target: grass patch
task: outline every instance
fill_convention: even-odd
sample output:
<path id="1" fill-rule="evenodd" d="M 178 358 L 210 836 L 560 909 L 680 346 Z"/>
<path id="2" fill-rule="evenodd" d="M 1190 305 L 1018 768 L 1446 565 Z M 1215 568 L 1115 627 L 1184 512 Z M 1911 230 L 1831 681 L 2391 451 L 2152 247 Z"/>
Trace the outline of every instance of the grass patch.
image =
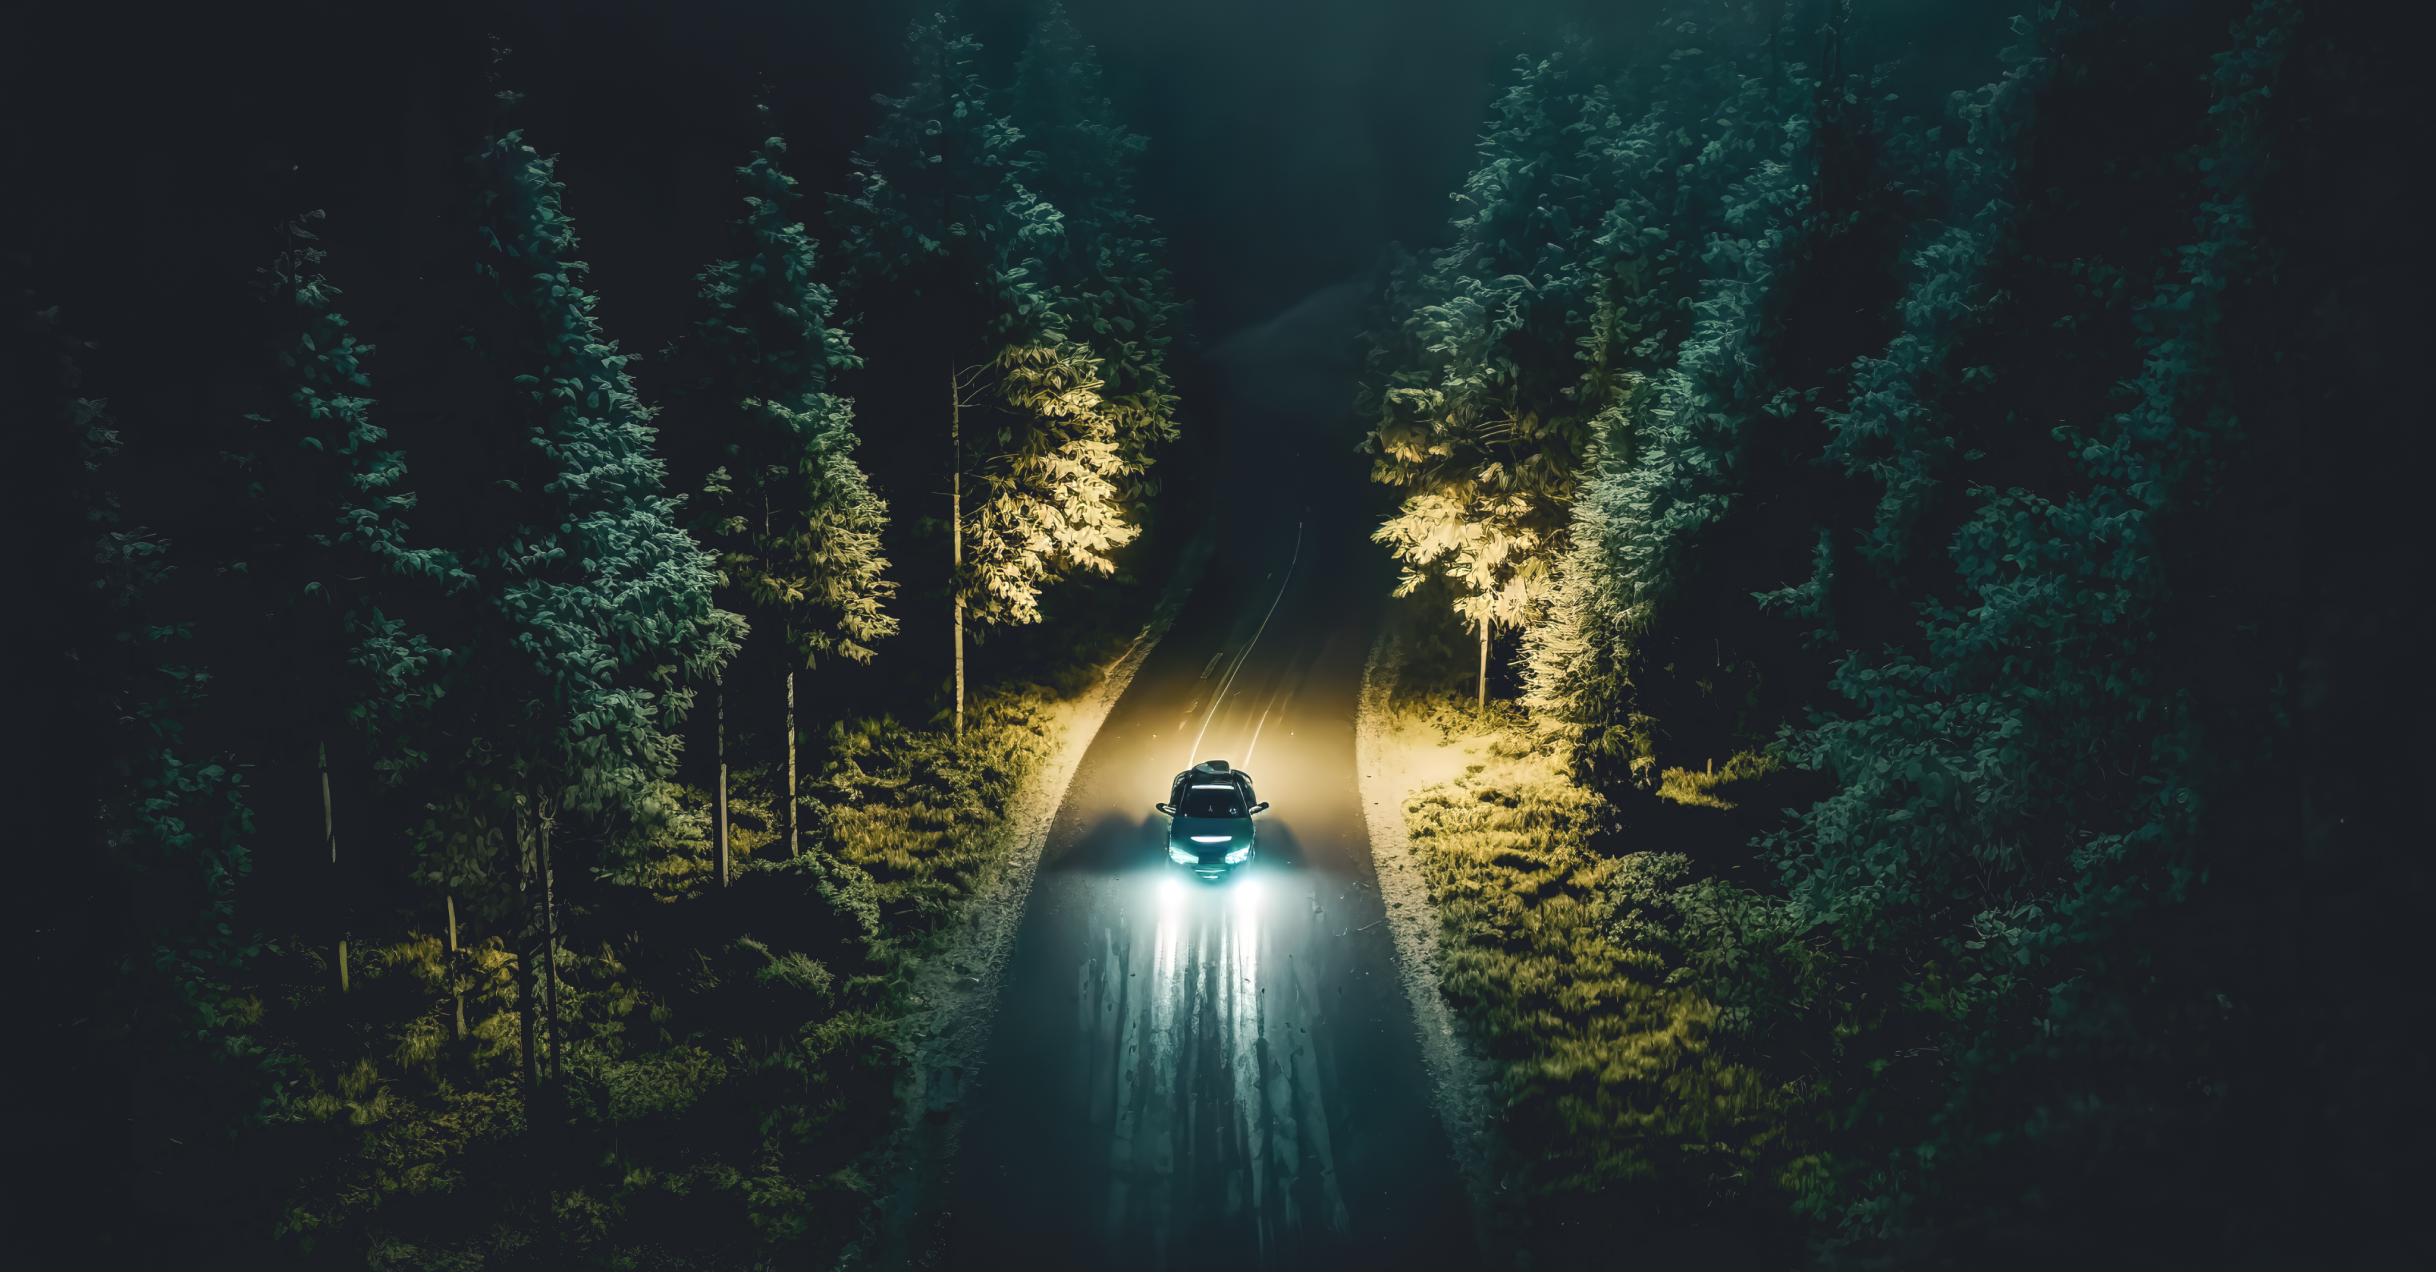
<path id="1" fill-rule="evenodd" d="M 1656 796 L 1678 804 L 1729 811 L 1738 806 L 1718 793 L 1721 789 L 1735 783 L 1754 780 L 1782 770 L 1785 766 L 1775 756 L 1761 752 L 1745 751 L 1732 756 L 1722 770 L 1711 765 L 1699 771 L 1682 768 L 1666 768 L 1662 773 Z"/>

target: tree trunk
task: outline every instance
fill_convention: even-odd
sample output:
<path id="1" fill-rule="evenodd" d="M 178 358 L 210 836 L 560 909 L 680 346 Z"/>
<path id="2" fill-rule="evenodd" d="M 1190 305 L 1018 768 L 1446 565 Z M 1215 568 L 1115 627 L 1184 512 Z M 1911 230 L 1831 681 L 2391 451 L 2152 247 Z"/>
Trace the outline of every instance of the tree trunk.
<path id="1" fill-rule="evenodd" d="M 952 561 L 951 592 L 953 599 L 954 679 L 954 734 L 960 742 L 964 731 L 965 677 L 964 630 L 965 601 L 961 573 L 962 554 L 960 429 L 961 425 L 962 388 L 951 366 L 951 523 Z"/>
<path id="2" fill-rule="evenodd" d="M 543 941 L 546 994 L 547 1040 L 550 1055 L 549 1072 L 554 1083 L 562 1078 L 563 1037 L 559 1017 L 559 981 L 556 963 L 557 943 L 555 921 L 554 878 L 550 856 L 549 821 L 545 816 L 539 823 L 540 871 L 543 918 Z"/>
<path id="3" fill-rule="evenodd" d="M 730 874 L 728 798 L 727 783 L 728 772 L 724 754 L 724 706 L 723 679 L 715 675 L 716 715 L 715 745 L 718 773 L 716 822 L 718 881 L 723 888 L 729 885 Z"/>
<path id="4" fill-rule="evenodd" d="M 325 838 L 330 854 L 332 864 L 337 864 L 337 858 L 332 800 L 329 779 L 326 741 L 319 745 L 319 766 L 322 801 L 324 806 Z"/>
<path id="5" fill-rule="evenodd" d="M 350 992 L 347 942 L 343 937 L 337 944 L 337 961 L 342 993 Z"/>
<path id="6" fill-rule="evenodd" d="M 797 783 L 797 744 L 794 695 L 795 673 L 791 670 L 787 673 L 785 690 L 787 749 L 787 820 L 790 857 L 800 855 Z"/>
<path id="7" fill-rule="evenodd" d="M 457 922 L 452 894 L 446 897 L 448 928 L 448 965 L 455 1004 L 455 1038 L 462 1043 L 466 1033 L 462 976 L 459 966 L 459 946 Z"/>
<path id="8" fill-rule="evenodd" d="M 539 1047 L 536 1025 L 537 992 L 531 924 L 530 904 L 524 908 L 526 926 L 517 943 L 517 993 L 526 1115 L 529 1127 L 538 1121 L 539 1069 Z M 538 820 L 537 808 L 520 808 L 518 814 L 518 835 L 521 852 L 519 892 L 529 895 L 533 890 L 535 824 Z"/>
<path id="9" fill-rule="evenodd" d="M 1486 675 L 1488 668 L 1490 629 L 1489 618 L 1484 610 L 1480 625 L 1480 649 L 1478 691 L 1478 709 L 1485 714 Z"/>

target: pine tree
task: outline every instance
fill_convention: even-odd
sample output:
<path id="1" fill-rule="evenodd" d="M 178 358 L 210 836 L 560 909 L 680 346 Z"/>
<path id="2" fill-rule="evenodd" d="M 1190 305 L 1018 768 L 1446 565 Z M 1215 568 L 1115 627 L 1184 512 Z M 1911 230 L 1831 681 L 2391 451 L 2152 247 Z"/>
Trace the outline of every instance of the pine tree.
<path id="1" fill-rule="evenodd" d="M 420 763 L 451 653 L 409 624 L 409 611 L 427 618 L 443 590 L 471 582 L 451 552 L 410 545 L 405 517 L 417 500 L 403 485 L 406 463 L 374 418 L 368 362 L 374 350 L 357 338 L 335 306 L 339 290 L 317 271 L 325 256 L 308 224 L 324 218 L 318 210 L 285 224 L 283 249 L 257 276 L 256 291 L 271 313 L 275 404 L 245 417 L 240 453 L 227 453 L 243 498 L 228 501 L 240 520 L 216 552 L 229 583 L 249 594 L 236 608 L 263 623 L 221 655 L 232 674 L 257 691 L 279 684 L 288 710 L 232 712 L 232 743 L 259 772 L 290 776 L 273 788 L 292 801 L 309 789 L 293 779 L 309 767 L 319 801 L 317 825 L 306 810 L 283 808 L 264 828 L 316 826 L 321 851 L 274 857 L 309 868 L 307 887 L 263 888 L 268 918 L 284 931 L 315 931 L 335 942 L 337 984 L 350 985 L 350 935 L 366 891 L 387 882 L 373 866 L 391 809 L 382 806 Z M 307 913 L 282 913 L 281 900 L 310 905 Z M 342 863 L 342 814 L 349 828 Z"/>
<path id="2" fill-rule="evenodd" d="M 831 217 L 840 230 L 850 287 L 868 310 L 879 309 L 874 336 L 936 361 L 947 395 L 955 680 L 953 719 L 961 733 L 965 698 L 965 622 L 1036 622 L 1038 589 L 1056 576 L 1079 569 L 1111 573 L 1108 551 L 1134 538 L 1113 479 L 1125 471 L 1117 420 L 1101 399 L 1100 359 L 1068 333 L 1068 319 L 1046 262 L 1063 250 L 1067 231 L 1060 211 L 1020 183 L 1012 163 L 1020 131 L 993 112 L 974 69 L 979 46 L 935 16 L 911 31 L 917 78 L 905 97 L 883 100 L 892 113 L 856 156 L 858 190 L 832 199 Z M 968 509 L 964 493 L 969 474 L 979 496 Z M 968 459 L 967 440 L 983 444 Z M 916 391 L 910 401 L 938 400 Z"/>
<path id="3" fill-rule="evenodd" d="M 1591 444 L 1599 458 L 1573 494 L 1567 534 L 1547 592 L 1548 623 L 1525 634 L 1526 701 L 1538 728 L 1569 743 L 1582 774 L 1603 773 L 1609 786 L 1657 782 L 1651 720 L 1634 687 L 1632 660 L 1658 606 L 1682 581 L 1687 544 L 1732 507 L 1745 435 L 1764 412 L 1787 409 L 1767 359 L 1781 315 L 1776 299 L 1783 273 L 1800 259 L 1809 212 L 1813 81 L 1775 62 L 1772 40 L 1767 61 L 1698 47 L 1678 49 L 1585 99 L 1584 115 L 1597 121 L 1594 182 L 1609 193 L 1588 266 L 1601 280 L 1590 337 L 1622 370 L 1629 388 L 1596 423 Z M 1724 32 L 1694 28 L 1682 34 L 1700 44 L 1727 43 Z"/>
<path id="4" fill-rule="evenodd" d="M 856 438 L 850 401 L 827 392 L 831 373 L 860 366 L 843 332 L 827 325 L 835 304 L 831 291 L 814 279 L 816 245 L 795 215 L 796 181 L 776 167 L 785 142 L 772 136 L 739 171 L 746 184 L 747 215 L 735 223 L 742 259 L 715 263 L 700 276 L 702 297 L 713 312 L 696 325 L 700 340 L 718 361 L 710 392 L 723 414 L 722 466 L 710 475 L 697 528 L 719 551 L 730 607 L 775 633 L 789 653 L 784 685 L 788 755 L 787 812 L 789 853 L 798 851 L 794 701 L 796 663 L 813 668 L 824 655 L 866 663 L 873 655 L 868 643 L 894 633 L 898 624 L 882 607 L 895 591 L 880 551 L 888 511 L 853 458 Z"/>
<path id="5" fill-rule="evenodd" d="M 1436 574 L 1457 583 L 1456 611 L 1480 633 L 1482 703 L 1491 631 L 1532 623 L 1546 601 L 1569 526 L 1569 505 L 1602 413 L 1618 409 L 1631 384 L 1614 365 L 1613 308 L 1586 260 L 1605 199 L 1585 175 L 1595 167 L 1598 115 L 1586 115 L 1564 59 L 1524 60 L 1480 148 L 1484 159 L 1457 196 L 1471 209 L 1453 222 L 1454 244 L 1412 265 L 1391 285 L 1390 308 L 1398 329 L 1374 334 L 1373 380 L 1364 393 L 1374 480 L 1408 490 L 1400 511 L 1376 535 L 1406 567 L 1396 595 L 1410 595 Z"/>
<path id="6" fill-rule="evenodd" d="M 1037 623 L 1039 590 L 1060 574 L 1083 568 L 1107 575 L 1114 567 L 1108 553 L 1133 539 L 1138 530 L 1123 519 L 1116 482 L 1125 472 L 1120 430 L 1101 396 L 1100 362 L 1079 345 L 1055 341 L 1007 345 L 991 365 L 1003 410 L 989 417 L 999 426 L 985 436 L 1000 454 L 978 470 L 978 502 L 970 515 L 972 612 L 985 623 Z"/>
<path id="7" fill-rule="evenodd" d="M 732 656 L 746 628 L 739 616 L 715 608 L 712 560 L 682 531 L 654 447 L 653 411 L 638 398 L 623 355 L 600 329 L 553 165 L 513 131 L 488 139 L 473 159 L 484 274 L 508 307 L 485 356 L 529 371 L 514 376 L 504 408 L 511 446 L 498 455 L 513 471 L 488 482 L 499 539 L 468 558 L 475 631 L 447 703 L 452 743 L 420 840 L 429 878 L 491 920 L 522 916 L 519 961 L 527 1083 L 539 1081 L 543 1043 L 536 1009 L 555 994 L 558 916 L 553 847 L 586 846 L 607 866 L 642 848 L 649 823 L 662 813 L 656 790 L 675 767 L 678 724 L 692 702 L 686 680 L 711 677 Z"/>
<path id="8" fill-rule="evenodd" d="M 1060 211 L 1065 238 L 1045 263 L 1067 332 L 1099 358 L 1103 409 L 1115 428 L 1124 496 L 1131 501 L 1155 493 L 1156 483 L 1146 477 L 1156 447 L 1178 437 L 1174 390 L 1165 362 L 1179 305 L 1173 298 L 1156 227 L 1135 205 L 1132 170 L 1147 141 L 1118 122 L 1102 84 L 1096 55 L 1054 0 L 1026 43 L 1010 95 L 1010 119 L 1022 131 L 1022 154 L 1011 164 L 1026 186 Z"/>
<path id="9" fill-rule="evenodd" d="M 262 273 L 257 287 L 284 327 L 273 348 L 286 393 L 277 414 L 251 416 L 288 462 L 244 457 L 266 480 L 254 484 L 258 503 L 276 496 L 279 507 L 263 509 L 266 516 L 304 524 L 262 527 L 271 535 L 299 538 L 311 547 L 291 566 L 296 591 L 329 617 L 352 678 L 336 712 L 371 741 L 376 764 L 395 779 L 418 759 L 411 721 L 436 701 L 448 654 L 392 611 L 413 601 L 399 593 L 398 582 L 432 589 L 471 583 L 452 551 L 410 545 L 405 517 L 417 500 L 401 486 L 407 471 L 403 453 L 383 446 L 389 433 L 373 420 L 367 362 L 375 350 L 357 339 L 333 304 L 341 292 L 316 270 L 325 256 L 305 222 L 323 218 L 318 210 L 285 226 L 286 247 Z"/>

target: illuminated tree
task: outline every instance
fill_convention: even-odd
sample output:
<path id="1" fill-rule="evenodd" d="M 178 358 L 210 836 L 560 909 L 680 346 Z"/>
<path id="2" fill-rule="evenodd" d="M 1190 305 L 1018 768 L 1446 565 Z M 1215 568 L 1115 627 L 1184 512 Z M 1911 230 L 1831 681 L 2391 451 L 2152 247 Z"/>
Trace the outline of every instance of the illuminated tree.
<path id="1" fill-rule="evenodd" d="M 1600 277 L 1585 265 L 1604 204 L 1590 180 L 1601 118 L 1568 92 L 1568 72 L 1561 58 L 1523 64 L 1480 148 L 1484 159 L 1458 196 L 1470 210 L 1453 222 L 1456 242 L 1440 253 L 1408 263 L 1391 285 L 1388 308 L 1394 326 L 1373 334 L 1372 372 L 1361 404 L 1372 421 L 1373 479 L 1412 492 L 1376 536 L 1406 567 L 1396 595 L 1409 595 L 1434 575 L 1456 583 L 1456 612 L 1480 634 L 1480 700 L 1484 703 L 1491 632 L 1527 626 L 1541 611 L 1567 538 L 1572 495 L 1604 412 L 1619 412 L 1630 382 L 1615 370 L 1614 309 Z"/>
<path id="2" fill-rule="evenodd" d="M 907 365 L 935 365 L 948 389 L 949 480 L 956 727 L 962 729 L 965 694 L 965 625 L 968 617 L 991 623 L 1037 621 L 1038 588 L 1072 570 L 1113 571 L 1107 551 L 1134 538 L 1115 481 L 1129 470 L 1122 423 L 1131 411 L 1136 437 L 1158 433 L 1142 400 L 1112 410 L 1102 398 L 1102 360 L 1072 328 L 1072 289 L 1059 290 L 1049 263 L 1068 249 L 1067 218 L 1022 182 L 1014 159 L 1021 132 L 994 111 L 973 67 L 979 46 L 936 16 L 912 28 L 916 80 L 856 156 L 857 190 L 832 201 L 851 288 L 870 314 L 876 338 L 895 344 Z M 966 477 L 976 482 L 977 501 L 967 509 Z M 911 402 L 937 401 L 929 392 L 908 392 Z"/>
<path id="3" fill-rule="evenodd" d="M 1095 52 L 1072 26 L 1061 4 L 1053 2 L 1027 42 L 1010 95 L 1012 122 L 1022 131 L 1021 152 L 1012 165 L 1028 187 L 1061 212 L 1065 234 L 1046 262 L 1060 317 L 1073 339 L 1088 345 L 1100 364 L 1102 410 L 1114 428 L 1124 494 L 1135 499 L 1156 491 L 1147 474 L 1156 447 L 1177 437 L 1174 390 L 1164 364 L 1177 309 L 1154 223 L 1137 209 L 1131 183 L 1133 167 L 1147 140 L 1119 123 L 1104 91 Z"/>

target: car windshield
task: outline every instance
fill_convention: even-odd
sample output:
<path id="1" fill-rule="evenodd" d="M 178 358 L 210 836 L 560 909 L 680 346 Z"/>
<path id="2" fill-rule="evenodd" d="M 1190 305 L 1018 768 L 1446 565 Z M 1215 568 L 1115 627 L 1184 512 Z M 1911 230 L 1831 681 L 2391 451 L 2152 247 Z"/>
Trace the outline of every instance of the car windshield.
<path id="1" fill-rule="evenodd" d="M 1239 790 L 1231 784 L 1198 784 L 1186 789 L 1181 807 L 1184 816 L 1210 818 L 1232 818 L 1244 816 L 1242 798 Z"/>

